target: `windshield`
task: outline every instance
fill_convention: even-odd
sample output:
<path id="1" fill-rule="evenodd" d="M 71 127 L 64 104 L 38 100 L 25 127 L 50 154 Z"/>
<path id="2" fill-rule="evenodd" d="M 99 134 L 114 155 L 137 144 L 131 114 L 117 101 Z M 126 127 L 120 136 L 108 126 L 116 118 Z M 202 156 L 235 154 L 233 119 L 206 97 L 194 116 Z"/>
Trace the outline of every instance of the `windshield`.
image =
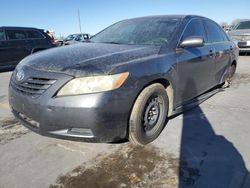
<path id="1" fill-rule="evenodd" d="M 250 29 L 250 21 L 243 21 L 245 22 L 240 22 L 236 27 L 237 30 L 242 29 Z"/>
<path id="2" fill-rule="evenodd" d="M 172 37 L 173 33 L 176 29 L 178 21 L 178 19 L 166 19 L 152 18 L 150 19 L 138 19 L 122 21 L 115 24 L 107 28 L 93 37 L 91 38 L 91 42 L 106 43 L 124 44 L 137 45 L 161 45 L 169 42 Z"/>

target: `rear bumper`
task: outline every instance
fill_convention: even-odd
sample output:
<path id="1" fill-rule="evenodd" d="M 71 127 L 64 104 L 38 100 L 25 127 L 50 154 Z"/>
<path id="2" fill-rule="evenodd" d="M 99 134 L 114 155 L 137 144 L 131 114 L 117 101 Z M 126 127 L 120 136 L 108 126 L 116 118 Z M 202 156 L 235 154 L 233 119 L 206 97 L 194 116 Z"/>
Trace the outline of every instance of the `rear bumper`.
<path id="1" fill-rule="evenodd" d="M 120 140 L 126 138 L 128 121 L 131 107 L 136 96 L 136 94 L 133 90 L 128 91 L 121 88 L 111 92 L 107 92 L 75 96 L 59 97 L 52 97 L 59 86 L 55 84 L 39 97 L 33 98 L 17 91 L 10 85 L 9 90 L 9 101 L 14 115 L 24 126 L 41 135 L 65 139 L 93 142 L 110 142 Z"/>

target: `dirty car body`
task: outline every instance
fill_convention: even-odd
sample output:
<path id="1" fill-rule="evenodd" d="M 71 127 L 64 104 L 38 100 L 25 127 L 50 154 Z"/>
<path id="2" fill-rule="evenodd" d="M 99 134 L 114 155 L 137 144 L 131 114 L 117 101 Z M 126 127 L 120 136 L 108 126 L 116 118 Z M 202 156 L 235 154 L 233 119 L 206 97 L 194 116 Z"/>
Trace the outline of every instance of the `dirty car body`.
<path id="1" fill-rule="evenodd" d="M 95 142 L 110 142 L 128 138 L 130 115 L 136 100 L 144 88 L 156 83 L 162 85 L 167 91 L 169 103 L 167 115 L 169 117 L 181 111 L 196 98 L 212 88 L 224 83 L 229 73 L 230 66 L 237 63 L 237 47 L 220 28 L 216 23 L 206 18 L 198 16 L 153 16 L 127 20 L 119 22 L 102 31 L 85 43 L 53 49 L 27 57 L 18 65 L 11 78 L 9 89 L 9 101 L 14 115 L 23 125 L 40 134 L 65 139 Z M 118 80 L 123 82 L 114 89 L 97 89 L 93 92 L 78 92 L 79 87 L 74 90 L 75 94 L 70 94 L 67 88 L 71 88 L 72 80 L 78 79 L 79 83 L 83 80 L 86 87 L 86 79 L 99 79 L 95 84 L 97 88 L 102 88 L 107 82 L 98 81 L 110 76 L 113 80 L 114 75 L 122 75 Z M 149 24 L 154 26 L 158 29 L 151 28 L 147 30 Z M 215 33 L 217 37 L 212 37 L 210 33 Z M 202 38 L 202 44 L 199 43 Z"/>

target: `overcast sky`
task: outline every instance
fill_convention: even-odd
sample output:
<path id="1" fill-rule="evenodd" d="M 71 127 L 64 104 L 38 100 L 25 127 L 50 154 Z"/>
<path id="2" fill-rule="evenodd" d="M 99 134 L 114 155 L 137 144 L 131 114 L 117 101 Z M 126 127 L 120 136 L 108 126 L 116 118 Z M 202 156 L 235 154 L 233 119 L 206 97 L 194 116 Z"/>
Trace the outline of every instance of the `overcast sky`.
<path id="1" fill-rule="evenodd" d="M 83 32 L 94 34 L 97 32 L 113 23 L 123 19 L 144 16 L 170 14 L 193 14 L 200 15 L 211 18 L 219 23 L 223 21 L 230 22 L 237 18 L 250 18 L 250 0 L 177 0 L 179 1 L 169 0 L 45 0 L 41 1 L 37 0 L 0 0 L 0 26 L 24 26 L 35 27 L 43 29 L 53 30 L 57 36 L 61 35 L 65 36 L 72 33 L 79 33 L 79 27 L 77 13 L 78 8 L 80 10 L 81 22 Z"/>

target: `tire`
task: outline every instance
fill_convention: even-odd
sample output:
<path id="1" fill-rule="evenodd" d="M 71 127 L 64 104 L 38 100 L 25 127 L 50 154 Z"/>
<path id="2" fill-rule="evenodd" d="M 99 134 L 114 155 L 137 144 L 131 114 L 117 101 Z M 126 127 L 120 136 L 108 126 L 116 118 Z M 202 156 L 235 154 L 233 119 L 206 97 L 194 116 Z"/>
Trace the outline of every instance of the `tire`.
<path id="1" fill-rule="evenodd" d="M 222 88 L 227 88 L 231 86 L 232 80 L 236 71 L 236 65 L 234 64 L 232 64 L 229 69 L 227 78 L 226 78 L 225 82 L 222 86 Z"/>
<path id="2" fill-rule="evenodd" d="M 229 73 L 229 78 L 228 79 L 232 80 L 233 77 L 236 71 L 236 66 L 237 65 L 233 64 L 230 66 Z"/>
<path id="3" fill-rule="evenodd" d="M 129 139 L 133 144 L 138 145 L 145 145 L 151 142 L 157 138 L 161 132 L 165 125 L 168 112 L 169 104 L 168 96 L 164 87 L 160 84 L 156 83 L 149 86 L 144 89 L 139 95 L 134 104 L 132 111 L 130 115 L 129 126 Z"/>

